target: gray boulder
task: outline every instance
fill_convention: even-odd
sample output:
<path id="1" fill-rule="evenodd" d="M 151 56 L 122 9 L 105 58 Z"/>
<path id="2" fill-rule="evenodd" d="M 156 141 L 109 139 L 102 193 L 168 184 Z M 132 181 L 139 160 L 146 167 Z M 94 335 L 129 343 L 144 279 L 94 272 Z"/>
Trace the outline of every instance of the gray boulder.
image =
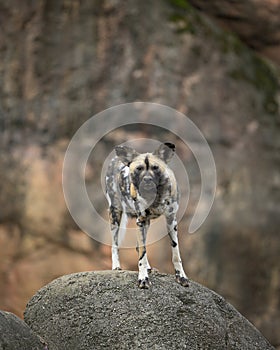
<path id="1" fill-rule="evenodd" d="M 15 315 L 8 312 L 0 311 L 0 350 L 47 350 L 46 344 L 30 329 L 26 323 Z"/>
<path id="2" fill-rule="evenodd" d="M 140 290 L 137 286 L 137 273 L 125 271 L 103 271 L 101 272 L 89 272 L 73 274 L 60 277 L 44 287 L 35 294 L 27 305 L 24 317 L 28 325 L 48 342 L 49 350 L 133 349 L 185 349 L 194 350 L 198 349 L 229 350 L 267 350 L 273 348 L 257 329 L 220 296 L 214 292 L 196 283 L 191 281 L 189 287 L 185 288 L 176 283 L 173 276 L 153 272 L 151 277 L 152 285 L 149 290 Z"/>

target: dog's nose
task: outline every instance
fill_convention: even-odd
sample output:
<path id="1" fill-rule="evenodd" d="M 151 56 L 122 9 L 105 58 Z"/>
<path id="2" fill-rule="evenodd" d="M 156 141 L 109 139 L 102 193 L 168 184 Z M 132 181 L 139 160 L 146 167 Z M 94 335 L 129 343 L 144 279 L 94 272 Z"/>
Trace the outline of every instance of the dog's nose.
<path id="1" fill-rule="evenodd" d="M 145 183 L 150 183 L 152 181 L 152 177 L 150 176 L 145 176 L 144 175 L 143 180 Z"/>

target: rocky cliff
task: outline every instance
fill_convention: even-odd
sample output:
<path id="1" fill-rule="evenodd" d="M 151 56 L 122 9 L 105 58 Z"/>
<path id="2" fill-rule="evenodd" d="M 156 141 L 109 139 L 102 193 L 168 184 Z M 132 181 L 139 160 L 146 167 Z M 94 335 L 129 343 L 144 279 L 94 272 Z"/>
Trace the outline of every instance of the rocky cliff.
<path id="1" fill-rule="evenodd" d="M 187 235 L 186 228 L 193 209 L 193 204 L 179 226 L 182 256 L 188 276 L 221 293 L 266 335 L 274 345 L 280 345 L 279 254 L 280 201 L 279 154 L 279 85 L 277 68 L 262 59 L 233 33 L 226 32 L 191 6 L 173 6 L 170 1 L 81 1 L 73 0 L 53 1 L 49 0 L 33 1 L 8 0 L 0 3 L 0 140 L 1 144 L 0 167 L 0 257 L 0 307 L 21 315 L 27 301 L 36 290 L 58 276 L 77 271 L 110 268 L 110 248 L 94 242 L 79 229 L 68 213 L 62 193 L 61 172 L 64 154 L 71 137 L 80 125 L 92 115 L 114 105 L 138 100 L 162 103 L 187 114 L 204 134 L 213 152 L 217 168 L 218 183 L 214 208 L 200 232 L 192 236 Z M 88 167 L 87 180 L 92 195 L 100 184 L 100 174 L 104 159 L 112 150 L 115 144 L 134 138 L 145 137 L 160 138 L 146 128 L 140 128 L 136 131 L 117 131 L 101 140 L 97 150 L 98 158 Z M 151 263 L 165 272 L 172 272 L 169 255 L 170 248 L 168 240 L 164 239 L 148 248 Z M 123 268 L 136 269 L 136 252 L 127 250 L 122 256 Z M 199 188 L 199 172 L 189 173 L 194 194 Z M 193 158 L 179 147 L 178 154 L 192 169 Z M 100 211 L 106 218 L 106 202 L 104 196 L 96 199 Z M 261 40 L 260 31 L 270 30 L 268 24 L 264 30 L 254 26 L 254 40 Z M 244 2 L 229 1 L 229 11 L 236 11 L 237 4 L 242 7 Z M 195 2 L 210 13 L 210 2 Z M 262 8 L 273 1 L 254 2 Z M 279 11 L 271 11 L 272 24 Z M 175 135 L 167 135 L 169 140 L 176 143 Z M 220 10 L 226 13 L 224 0 Z"/>
<path id="2" fill-rule="evenodd" d="M 279 65 L 280 63 L 280 0 L 275 0 L 261 1 L 255 0 L 241 1 L 243 0 L 226 1 L 215 1 L 189 0 L 189 3 L 193 4 L 194 6 L 208 15 L 213 17 L 218 23 L 237 34 L 241 39 L 258 52 L 274 61 Z"/>

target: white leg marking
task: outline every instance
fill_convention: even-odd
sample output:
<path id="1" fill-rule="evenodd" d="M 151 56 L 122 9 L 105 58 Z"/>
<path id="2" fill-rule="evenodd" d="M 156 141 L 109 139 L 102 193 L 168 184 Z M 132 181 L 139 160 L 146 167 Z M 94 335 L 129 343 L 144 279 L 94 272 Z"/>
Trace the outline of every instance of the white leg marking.
<path id="1" fill-rule="evenodd" d="M 144 279 L 148 278 L 148 271 L 150 268 L 150 266 L 147 258 L 147 254 L 145 253 L 144 257 L 141 259 L 140 259 L 138 264 L 139 268 L 139 277 L 138 275 L 139 280 L 146 280 Z"/>
<path id="2" fill-rule="evenodd" d="M 118 242 L 117 244 L 118 239 L 118 235 L 119 227 L 115 227 L 112 231 L 112 236 L 113 240 L 112 247 L 112 270 L 119 269 L 120 269 L 119 253 Z"/>
<path id="3" fill-rule="evenodd" d="M 146 253 L 146 241 L 147 231 L 149 227 L 149 220 L 148 220 L 144 218 L 140 220 L 137 220 L 137 225 L 139 226 L 139 230 L 137 234 L 137 240 L 138 248 L 139 260 L 138 265 L 139 269 L 138 282 L 139 286 L 141 289 L 145 289 L 149 287 L 148 269 L 150 269 L 150 265 L 149 265 Z"/>

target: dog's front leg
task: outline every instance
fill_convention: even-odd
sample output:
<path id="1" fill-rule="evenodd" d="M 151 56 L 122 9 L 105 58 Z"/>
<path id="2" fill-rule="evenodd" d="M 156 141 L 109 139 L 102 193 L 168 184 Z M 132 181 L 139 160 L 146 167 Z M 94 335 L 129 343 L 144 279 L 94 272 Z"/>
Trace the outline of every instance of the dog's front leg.
<path id="1" fill-rule="evenodd" d="M 138 282 L 139 288 L 143 289 L 147 289 L 148 288 L 150 284 L 148 276 L 148 271 L 150 270 L 150 266 L 148 262 L 146 251 L 146 242 L 147 232 L 150 224 L 150 220 L 148 218 L 144 217 L 138 217 L 137 222 L 139 229 L 137 233 L 137 249 L 139 258 L 138 265 L 139 271 Z"/>
<path id="2" fill-rule="evenodd" d="M 166 216 L 166 218 L 168 235 L 169 235 L 171 241 L 172 251 L 172 261 L 174 266 L 175 272 L 176 281 L 181 284 L 181 285 L 186 287 L 189 285 L 187 277 L 184 271 L 180 255 L 178 240 L 177 229 L 177 223 L 176 214 L 172 213 Z"/>

